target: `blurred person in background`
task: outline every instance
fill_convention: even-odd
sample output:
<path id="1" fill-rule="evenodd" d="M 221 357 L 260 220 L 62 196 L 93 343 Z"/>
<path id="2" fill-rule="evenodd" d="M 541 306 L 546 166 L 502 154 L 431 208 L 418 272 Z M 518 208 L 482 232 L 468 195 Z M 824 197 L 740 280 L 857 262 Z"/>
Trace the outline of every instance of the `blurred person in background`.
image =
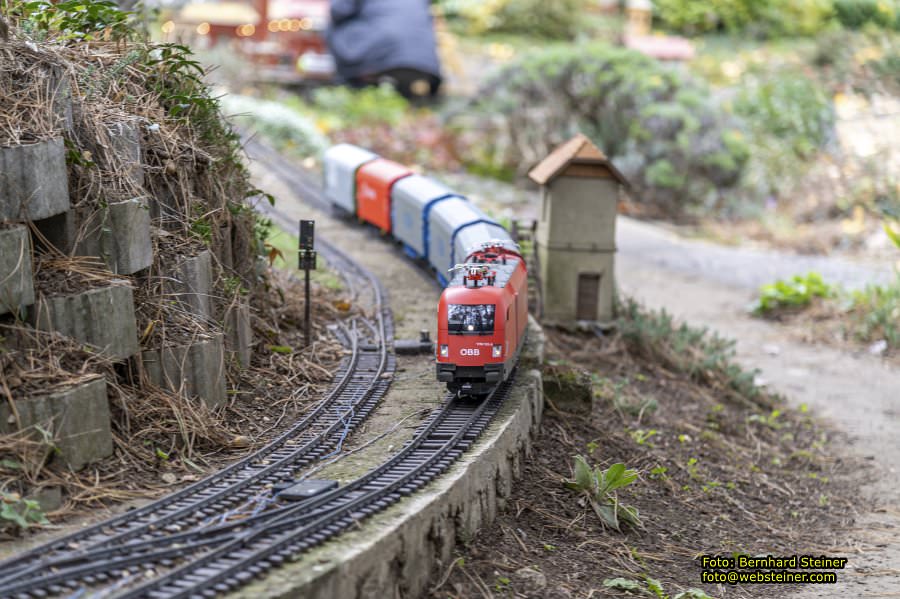
<path id="1" fill-rule="evenodd" d="M 389 82 L 404 96 L 411 99 L 433 97 L 437 92 L 442 80 L 436 45 L 429 0 L 331 0 L 331 23 L 326 34 L 329 49 L 335 60 L 338 77 L 347 84 L 358 87 Z"/>

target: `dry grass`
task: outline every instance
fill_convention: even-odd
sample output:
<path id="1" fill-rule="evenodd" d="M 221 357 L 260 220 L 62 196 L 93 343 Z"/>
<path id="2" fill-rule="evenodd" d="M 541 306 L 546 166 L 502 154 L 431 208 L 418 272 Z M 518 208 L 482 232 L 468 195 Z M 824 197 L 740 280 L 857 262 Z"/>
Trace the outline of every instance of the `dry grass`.
<path id="1" fill-rule="evenodd" d="M 140 43 L 33 43 L 14 30 L 10 42 L 0 42 L 0 147 L 33 143 L 57 137 L 65 138 L 74 233 L 65 247 L 55 247 L 32 222 L 36 248 L 34 267 L 37 295 L 72 294 L 122 278 L 133 286 L 141 349 L 184 344 L 222 332 L 225 312 L 249 304 L 256 340 L 252 369 L 240 370 L 232 359 L 226 362 L 229 402 L 216 412 L 195 399 L 155 386 L 144 377 L 139 357 L 115 364 L 56 334 L 40 332 L 8 316 L 0 320 L 0 400 L 12 406 L 99 375 L 107 380 L 115 454 L 75 474 L 55 456 L 52 424 L 0 437 L 0 468 L 0 490 L 26 494 L 42 487 L 62 487 L 67 504 L 58 517 L 89 507 L 160 493 L 175 479 L 186 483 L 260 446 L 302 413 L 328 382 L 343 351 L 325 329 L 326 322 L 344 316 L 327 290 L 316 290 L 318 319 L 314 328 L 315 343 L 303 350 L 299 326 L 303 306 L 291 282 L 258 270 L 254 213 L 243 203 L 251 188 L 237 145 L 199 84 L 195 91 L 199 100 L 185 118 L 172 112 L 185 80 L 169 65 L 157 62 L 159 50 Z M 107 223 L 109 204 L 138 197 L 147 199 L 151 215 L 154 259 L 149 269 L 126 276 L 112 273 L 100 258 L 79 256 Z M 209 317 L 196 315 L 179 296 L 174 265 L 208 250 L 212 260 Z M 140 147 L 140 161 L 135 163 L 135 140 Z M 286 354 L 270 347 L 295 348 Z"/>

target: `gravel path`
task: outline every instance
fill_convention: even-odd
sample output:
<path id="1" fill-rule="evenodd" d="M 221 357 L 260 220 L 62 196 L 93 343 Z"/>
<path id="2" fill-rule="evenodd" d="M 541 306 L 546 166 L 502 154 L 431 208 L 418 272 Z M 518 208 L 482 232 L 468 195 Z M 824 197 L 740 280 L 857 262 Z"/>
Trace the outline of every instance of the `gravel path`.
<path id="1" fill-rule="evenodd" d="M 700 274 L 704 280 L 737 288 L 757 289 L 761 285 L 811 271 L 819 272 L 827 282 L 840 284 L 850 288 L 861 288 L 870 283 L 886 283 L 894 277 L 893 264 L 869 262 L 832 256 L 797 255 L 756 248 L 724 246 L 704 241 L 684 239 L 656 226 L 620 216 L 617 225 L 617 243 L 620 255 L 640 261 L 644 265 L 689 276 Z"/>

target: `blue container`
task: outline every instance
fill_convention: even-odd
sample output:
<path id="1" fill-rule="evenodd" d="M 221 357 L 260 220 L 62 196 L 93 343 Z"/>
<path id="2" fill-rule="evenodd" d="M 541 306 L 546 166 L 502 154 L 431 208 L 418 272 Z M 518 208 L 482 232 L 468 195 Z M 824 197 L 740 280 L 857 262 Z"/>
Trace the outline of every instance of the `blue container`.
<path id="1" fill-rule="evenodd" d="M 448 272 L 457 262 L 465 259 L 464 250 L 455 251 L 457 238 L 468 228 L 481 224 L 491 225 L 497 229 L 479 229 L 480 233 L 471 236 L 464 235 L 465 242 L 471 245 L 477 242 L 490 241 L 493 237 L 481 240 L 481 236 L 495 235 L 498 229 L 503 230 L 497 223 L 490 219 L 478 208 L 462 198 L 452 197 L 439 202 L 429 211 L 429 226 L 428 261 L 436 269 L 439 279 L 445 284 L 449 277 Z"/>
<path id="2" fill-rule="evenodd" d="M 458 197 L 447 187 L 429 178 L 418 175 L 412 175 L 397 182 L 392 189 L 391 207 L 392 213 L 392 232 L 395 238 L 402 242 L 407 253 L 414 257 L 428 257 L 429 224 L 429 213 L 435 204 L 452 197 Z"/>

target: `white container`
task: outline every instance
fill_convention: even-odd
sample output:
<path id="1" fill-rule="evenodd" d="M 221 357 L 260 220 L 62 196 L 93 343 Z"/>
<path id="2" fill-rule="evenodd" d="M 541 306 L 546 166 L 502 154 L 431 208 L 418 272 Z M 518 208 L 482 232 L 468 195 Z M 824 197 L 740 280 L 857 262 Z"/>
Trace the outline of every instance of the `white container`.
<path id="1" fill-rule="evenodd" d="M 324 154 L 323 164 L 324 170 L 324 188 L 326 197 L 330 203 L 352 214 L 356 215 L 356 172 L 363 165 L 377 158 L 377 155 L 362 148 L 348 144 L 339 144 L 328 149 Z"/>

